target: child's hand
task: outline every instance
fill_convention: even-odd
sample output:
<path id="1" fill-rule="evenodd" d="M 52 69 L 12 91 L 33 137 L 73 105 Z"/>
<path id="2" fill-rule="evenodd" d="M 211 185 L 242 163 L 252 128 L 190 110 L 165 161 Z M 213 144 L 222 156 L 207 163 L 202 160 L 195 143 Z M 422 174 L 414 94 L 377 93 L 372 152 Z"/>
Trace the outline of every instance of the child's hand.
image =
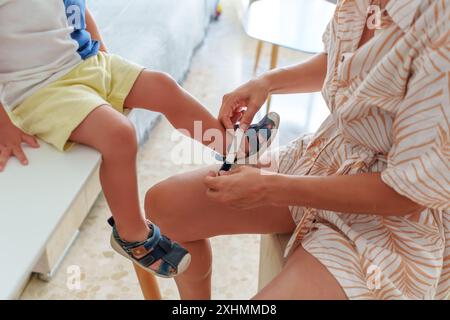
<path id="1" fill-rule="evenodd" d="M 10 157 L 14 156 L 24 165 L 28 165 L 28 160 L 22 148 L 22 143 L 25 143 L 34 148 L 38 148 L 39 145 L 35 137 L 32 136 L 25 133 L 21 130 L 13 125 L 11 122 L 7 123 L 0 123 L 0 172 L 3 171 Z"/>

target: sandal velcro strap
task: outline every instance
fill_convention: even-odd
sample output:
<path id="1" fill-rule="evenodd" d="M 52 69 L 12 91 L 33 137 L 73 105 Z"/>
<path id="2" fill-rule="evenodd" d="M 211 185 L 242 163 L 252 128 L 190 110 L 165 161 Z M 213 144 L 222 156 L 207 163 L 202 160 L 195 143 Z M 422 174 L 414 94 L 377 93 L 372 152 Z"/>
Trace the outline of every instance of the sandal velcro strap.
<path id="1" fill-rule="evenodd" d="M 172 250 L 165 255 L 162 259 L 173 267 L 176 268 L 184 257 L 188 252 L 188 251 L 176 243 L 173 244 L 175 250 Z"/>
<path id="2" fill-rule="evenodd" d="M 171 251 L 172 249 L 172 242 L 167 237 L 163 236 L 160 240 L 158 244 L 161 249 L 165 251 L 167 253 Z"/>
<path id="3" fill-rule="evenodd" d="M 145 266 L 148 266 L 161 259 L 175 269 L 175 270 L 182 259 L 188 252 L 183 248 L 177 244 L 172 242 L 170 239 L 164 236 L 161 236 L 158 242 L 146 256 L 138 261 Z"/>
<path id="4" fill-rule="evenodd" d="M 155 249 L 150 252 L 148 252 L 145 256 L 138 260 L 139 264 L 140 264 L 145 267 L 148 267 L 155 263 L 157 261 L 161 259 L 165 254 L 166 253 Z"/>
<path id="5" fill-rule="evenodd" d="M 159 267 L 158 272 L 160 274 L 169 275 L 177 272 L 178 266 L 182 260 L 186 255 L 189 252 L 176 243 L 173 242 L 168 238 L 164 236 L 161 236 L 157 245 L 152 248 L 154 249 L 138 262 L 147 267 L 157 261 L 161 259 L 162 261 Z"/>
<path id="6" fill-rule="evenodd" d="M 161 235 L 160 228 L 157 226 L 151 223 L 150 228 L 154 230 L 153 231 L 152 236 L 145 241 L 143 245 L 148 250 L 154 249 L 155 246 L 159 243 L 161 239 Z"/>

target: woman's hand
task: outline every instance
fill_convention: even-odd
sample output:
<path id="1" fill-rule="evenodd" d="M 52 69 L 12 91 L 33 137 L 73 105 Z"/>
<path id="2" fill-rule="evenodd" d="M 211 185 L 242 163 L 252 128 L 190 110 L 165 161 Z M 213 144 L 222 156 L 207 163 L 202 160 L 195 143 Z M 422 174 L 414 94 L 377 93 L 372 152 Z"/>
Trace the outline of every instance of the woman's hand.
<path id="1" fill-rule="evenodd" d="M 34 148 L 38 148 L 39 145 L 35 137 L 32 136 L 25 133 L 18 128 L 14 126 L 11 122 L 0 122 L 0 173 L 4 169 L 9 159 L 14 156 L 24 165 L 28 165 L 28 160 L 22 148 L 22 143 L 25 143 Z"/>
<path id="2" fill-rule="evenodd" d="M 211 172 L 205 177 L 204 182 L 208 189 L 207 196 L 213 200 L 238 209 L 250 209 L 270 205 L 270 188 L 267 182 L 267 178 L 273 174 L 262 170 L 254 167 L 242 166 L 227 172 L 221 172 L 219 176 L 216 172 Z"/>
<path id="3" fill-rule="evenodd" d="M 255 115 L 266 101 L 270 92 L 267 82 L 264 78 L 259 78 L 250 81 L 236 89 L 236 90 L 224 96 L 221 108 L 219 115 L 219 119 L 226 129 L 234 129 L 234 125 L 239 121 L 243 130 L 246 130 L 251 124 Z"/>
<path id="4" fill-rule="evenodd" d="M 258 78 L 250 81 L 228 94 L 224 96 L 221 108 L 219 115 L 219 119 L 226 129 L 234 129 L 234 125 L 240 120 L 242 130 L 246 130 L 251 124 L 255 115 L 271 94 L 303 93 L 320 91 L 324 83 L 327 72 L 327 65 L 328 55 L 325 53 L 320 53 L 299 64 L 289 67 L 272 70 L 264 74 Z"/>

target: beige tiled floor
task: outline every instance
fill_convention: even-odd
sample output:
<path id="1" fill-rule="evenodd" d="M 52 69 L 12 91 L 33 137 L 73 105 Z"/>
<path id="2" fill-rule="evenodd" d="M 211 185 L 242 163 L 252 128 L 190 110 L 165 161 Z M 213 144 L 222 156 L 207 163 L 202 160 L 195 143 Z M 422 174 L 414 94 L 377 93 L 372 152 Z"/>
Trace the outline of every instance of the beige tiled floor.
<path id="1" fill-rule="evenodd" d="M 143 299 L 134 274 L 131 264 L 115 254 L 109 246 L 109 228 L 105 223 L 110 214 L 104 199 L 101 195 L 82 227 L 80 235 L 54 278 L 47 283 L 33 277 L 22 295 L 22 299 Z M 215 115 L 218 111 L 222 96 L 251 77 L 254 53 L 256 43 L 246 37 L 242 30 L 237 13 L 236 5 L 240 0 L 224 0 L 224 14 L 220 21 L 212 24 L 204 44 L 199 50 L 193 60 L 192 69 L 183 85 L 204 103 Z M 249 235 L 227 237 L 219 237 L 212 240 L 214 254 L 213 299 L 248 299 L 257 291 L 257 281 L 259 253 L 259 236 Z M 173 130 L 164 118 L 156 127 L 150 139 L 140 152 L 139 163 L 139 173 L 141 196 L 153 184 L 174 174 L 195 169 L 202 164 L 192 164 L 175 166 L 171 160 L 171 150 L 176 142 L 171 139 Z M 73 265 L 78 266 L 82 273 L 81 290 L 69 290 L 66 284 L 68 280 L 68 268 Z M 174 282 L 170 280 L 159 280 L 164 299 L 177 299 L 178 295 Z M 305 58 L 300 54 L 282 50 L 280 64 L 286 65 Z M 261 65 L 262 71 L 268 64 L 268 53 L 266 50 Z M 185 138 L 182 143 L 190 143 Z"/>

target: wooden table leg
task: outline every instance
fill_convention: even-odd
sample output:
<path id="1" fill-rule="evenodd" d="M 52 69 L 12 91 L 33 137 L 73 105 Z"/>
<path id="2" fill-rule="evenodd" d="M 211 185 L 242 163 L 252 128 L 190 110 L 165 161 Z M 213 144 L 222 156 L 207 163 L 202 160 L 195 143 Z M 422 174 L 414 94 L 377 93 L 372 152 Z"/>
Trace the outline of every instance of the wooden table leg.
<path id="1" fill-rule="evenodd" d="M 161 300 L 161 295 L 157 281 L 154 275 L 146 271 L 139 266 L 135 264 L 134 265 L 135 270 L 142 292 L 145 300 Z"/>
<path id="2" fill-rule="evenodd" d="M 279 46 L 274 44 L 272 46 L 271 59 L 270 64 L 270 68 L 271 70 L 276 68 L 278 64 L 279 50 Z M 266 114 L 270 112 L 270 110 L 272 98 L 273 97 L 269 96 L 266 106 Z"/>
<path id="3" fill-rule="evenodd" d="M 260 60 L 263 47 L 263 41 L 259 40 L 257 45 L 255 61 L 254 70 L 254 75 L 256 75 Z"/>

